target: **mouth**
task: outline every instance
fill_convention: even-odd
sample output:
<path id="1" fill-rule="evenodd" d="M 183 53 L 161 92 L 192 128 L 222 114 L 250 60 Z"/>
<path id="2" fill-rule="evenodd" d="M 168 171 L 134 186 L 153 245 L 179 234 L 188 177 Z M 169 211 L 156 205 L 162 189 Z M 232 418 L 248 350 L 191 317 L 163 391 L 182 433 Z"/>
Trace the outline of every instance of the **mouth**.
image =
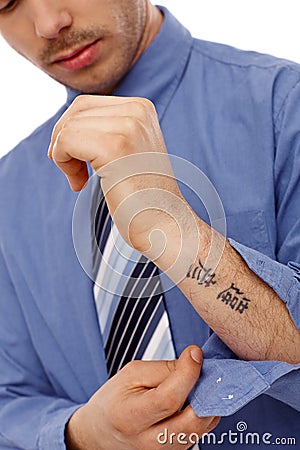
<path id="1" fill-rule="evenodd" d="M 98 51 L 97 47 L 100 40 L 98 39 L 91 43 L 87 44 L 68 53 L 55 58 L 51 63 L 59 66 L 69 71 L 75 71 L 90 65 L 94 62 L 97 56 Z"/>

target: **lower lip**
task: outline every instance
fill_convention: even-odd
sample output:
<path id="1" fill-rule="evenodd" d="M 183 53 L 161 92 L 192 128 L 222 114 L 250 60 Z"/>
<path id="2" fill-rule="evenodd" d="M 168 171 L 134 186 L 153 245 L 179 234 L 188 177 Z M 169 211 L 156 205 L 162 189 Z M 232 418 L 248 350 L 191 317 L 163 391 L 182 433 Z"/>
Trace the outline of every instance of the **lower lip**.
<path id="1" fill-rule="evenodd" d="M 55 61 L 58 65 L 69 71 L 75 71 L 81 69 L 90 65 L 95 61 L 97 54 L 97 45 L 98 41 L 86 47 L 81 51 L 77 53 L 72 57 L 66 59 Z"/>

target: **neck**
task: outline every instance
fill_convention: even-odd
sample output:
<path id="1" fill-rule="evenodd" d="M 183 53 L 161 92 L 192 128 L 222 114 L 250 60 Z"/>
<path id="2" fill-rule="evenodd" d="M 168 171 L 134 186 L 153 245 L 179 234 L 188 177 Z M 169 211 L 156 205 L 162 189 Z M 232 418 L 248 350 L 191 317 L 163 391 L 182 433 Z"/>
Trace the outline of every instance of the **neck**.
<path id="1" fill-rule="evenodd" d="M 162 24 L 164 19 L 163 15 L 159 9 L 147 0 L 146 3 L 146 18 L 144 30 L 137 52 L 131 64 L 130 68 L 132 67 L 144 52 L 154 39 L 158 33 Z"/>

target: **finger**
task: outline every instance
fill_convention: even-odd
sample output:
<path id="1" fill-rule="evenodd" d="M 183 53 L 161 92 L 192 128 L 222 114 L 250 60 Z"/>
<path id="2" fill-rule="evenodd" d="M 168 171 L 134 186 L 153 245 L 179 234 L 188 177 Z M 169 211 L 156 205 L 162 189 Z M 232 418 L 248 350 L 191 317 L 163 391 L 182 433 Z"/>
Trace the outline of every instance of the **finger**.
<path id="1" fill-rule="evenodd" d="M 76 98 L 71 105 L 58 121 L 53 130 L 48 151 L 49 158 L 52 158 L 53 146 L 59 133 L 67 121 L 73 116 L 80 114 L 104 116 L 112 116 L 110 115 L 123 116 L 133 114 L 138 117 L 142 117 L 149 108 L 154 112 L 155 109 L 152 103 L 148 100 L 143 98 L 125 97 L 102 96 L 88 95 L 81 95 Z M 89 114 L 90 109 L 93 113 Z M 127 108 L 128 108 L 128 112 L 126 113 Z"/>
<path id="2" fill-rule="evenodd" d="M 56 165 L 64 172 L 66 176 L 70 186 L 73 191 L 78 192 L 83 189 L 87 182 L 89 177 L 87 166 L 85 162 L 72 158 L 67 161 L 63 161 Z"/>
<path id="3" fill-rule="evenodd" d="M 150 431 L 153 437 L 159 440 L 159 436 L 161 441 L 167 437 L 170 444 L 170 438 L 176 443 L 179 439 L 183 445 L 185 440 L 186 442 L 187 448 L 196 443 L 203 435 L 212 431 L 217 426 L 220 421 L 220 417 L 211 416 L 205 417 L 198 417 L 195 413 L 190 405 L 182 411 L 163 421 L 158 424 L 151 427 Z"/>
<path id="4" fill-rule="evenodd" d="M 122 376 L 122 383 L 128 386 L 133 387 L 141 387 L 151 389 L 156 387 L 164 381 L 176 367 L 176 360 L 150 361 L 135 360 L 130 362 L 119 371 L 111 380 L 116 380 L 116 382 L 119 382 L 119 377 Z"/>
<path id="5" fill-rule="evenodd" d="M 74 113 L 77 112 L 86 110 L 97 107 L 117 106 L 120 107 L 123 105 L 130 103 L 144 103 L 149 105 L 153 105 L 151 101 L 143 97 L 128 97 L 116 96 L 94 95 L 81 95 L 76 97 L 70 106 L 68 110 L 72 109 Z"/>
<path id="6" fill-rule="evenodd" d="M 200 348 L 195 346 L 190 346 L 184 350 L 179 359 L 173 365 L 165 364 L 162 368 L 161 382 L 158 386 L 146 391 L 140 399 L 136 412 L 143 420 L 143 429 L 147 429 L 152 425 L 172 415 L 179 410 L 180 410 L 189 394 L 199 377 L 202 363 L 202 352 Z M 156 381 L 158 381 L 158 375 Z"/>
<path id="7" fill-rule="evenodd" d="M 201 443 L 201 439 L 204 435 L 210 433 L 218 424 L 221 418 L 217 417 L 197 417 L 190 406 L 183 411 L 175 414 L 171 417 L 151 427 L 145 431 L 138 434 L 138 441 L 150 443 L 149 448 L 161 448 L 162 445 L 166 449 L 188 449 L 199 442 Z"/>
<path id="8" fill-rule="evenodd" d="M 55 163 L 66 175 L 73 190 L 78 191 L 84 186 L 87 180 L 87 171 L 85 163 L 89 161 L 96 172 L 104 165 L 122 155 L 125 146 L 123 142 L 127 139 L 120 133 L 116 133 L 116 130 L 121 130 L 124 125 L 121 117 L 83 117 L 81 118 L 73 118 L 65 123 L 52 146 L 52 158 Z"/>
<path id="9" fill-rule="evenodd" d="M 161 405 L 161 412 L 158 411 L 158 419 L 161 420 L 173 414 L 182 408 L 190 392 L 199 378 L 202 365 L 203 355 L 201 349 L 196 346 L 190 346 L 185 349 L 180 356 L 175 365 L 175 370 L 171 371 L 170 375 L 162 381 L 162 383 L 156 388 L 147 393 L 150 398 L 153 405 Z"/>
<path id="10" fill-rule="evenodd" d="M 147 361 L 139 360 L 134 360 L 129 363 L 119 372 L 112 379 L 122 374 L 125 383 L 133 387 L 155 388 L 162 384 L 170 375 L 178 369 L 179 362 L 183 359 L 192 359 L 192 364 L 196 364 L 198 374 L 196 379 L 198 379 L 202 363 L 202 352 L 200 348 L 196 346 L 188 346 L 182 353 L 178 360 Z M 189 355 L 191 351 L 193 355 Z"/>
<path id="11" fill-rule="evenodd" d="M 145 147 L 154 143 L 145 143 L 144 129 L 140 122 L 131 117 L 113 116 L 87 116 L 75 116 L 66 121 L 52 145 L 51 156 L 56 165 L 68 176 L 70 174 L 72 179 L 68 178 L 72 188 L 77 191 L 84 185 L 87 180 L 82 180 L 76 179 L 76 173 L 83 175 L 83 164 L 75 163 L 73 159 L 85 162 L 90 161 L 93 168 L 97 173 L 104 165 L 114 162 L 125 156 L 143 151 L 143 155 L 149 153 L 149 171 L 154 164 L 154 171 L 157 164 L 156 158 L 153 155 L 163 155 L 159 152 L 156 154 L 152 148 Z M 140 158 L 135 160 L 135 165 L 129 164 L 131 171 L 136 172 L 135 167 L 138 163 L 137 172 L 139 174 L 142 169 L 148 168 L 144 158 L 142 162 Z M 170 173 L 170 166 L 164 153 L 161 160 L 160 168 L 168 174 Z M 119 168 L 123 171 L 122 163 Z M 114 173 L 117 169 L 114 165 Z M 156 150 L 158 146 L 154 146 Z"/>
<path id="12" fill-rule="evenodd" d="M 68 116 L 65 112 L 65 121 L 71 117 L 69 116 L 80 117 L 87 117 L 96 116 L 103 117 L 107 116 L 116 117 L 133 117 L 139 119 L 147 119 L 150 111 L 152 112 L 154 108 L 149 108 L 148 104 L 144 101 L 128 98 L 126 102 L 118 104 L 106 104 L 108 105 L 96 104 L 92 105 L 88 108 L 77 110 L 68 110 Z"/>
<path id="13" fill-rule="evenodd" d="M 67 120 L 72 116 L 78 113 L 92 109 L 98 107 L 98 108 L 107 106 L 121 104 L 126 103 L 131 100 L 125 97 L 95 96 L 97 95 L 81 95 L 75 98 L 75 99 L 69 107 L 60 118 L 56 124 L 53 130 L 52 134 L 49 148 L 48 153 L 49 158 L 52 158 L 53 145 L 56 140 L 57 136 L 61 130 Z"/>
<path id="14" fill-rule="evenodd" d="M 180 409 L 189 393 L 199 376 L 202 360 L 202 352 L 200 348 L 195 346 L 191 346 L 186 348 L 177 361 L 133 361 L 126 365 L 122 370 L 109 380 L 110 390 L 121 393 L 126 394 L 126 402 L 124 402 L 124 408 L 120 409 L 118 405 L 110 411 L 115 423 L 118 424 L 118 429 L 125 429 L 132 434 L 136 434 L 145 431 L 153 425 L 162 420 L 172 415 Z M 165 383 L 167 388 L 170 379 L 171 388 L 156 393 L 157 387 Z M 177 377 L 176 382 L 173 376 L 175 372 Z M 132 418 L 128 424 L 128 417 Z M 180 390 L 183 392 L 178 396 Z M 184 384 L 185 389 L 181 388 Z"/>

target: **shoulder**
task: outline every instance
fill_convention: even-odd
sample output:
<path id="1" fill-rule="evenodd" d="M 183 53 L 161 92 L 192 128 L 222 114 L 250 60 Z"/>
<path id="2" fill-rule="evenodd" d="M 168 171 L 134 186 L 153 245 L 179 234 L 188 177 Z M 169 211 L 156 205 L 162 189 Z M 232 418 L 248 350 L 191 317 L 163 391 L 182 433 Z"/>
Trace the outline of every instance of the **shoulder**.
<path id="1" fill-rule="evenodd" d="M 264 104 L 272 113 L 275 126 L 278 126 L 278 119 L 291 95 L 297 97 L 300 103 L 300 96 L 298 88 L 300 83 L 300 64 L 292 61 L 253 51 L 242 50 L 231 46 L 198 39 L 194 39 L 190 63 L 190 69 L 193 73 L 193 79 L 196 70 L 198 78 L 201 73 L 206 90 L 214 93 L 217 85 L 219 101 L 224 97 L 228 99 L 233 98 L 242 100 L 244 104 L 256 104 L 258 109 Z"/>
<path id="2" fill-rule="evenodd" d="M 290 91 L 300 80 L 300 64 L 278 57 L 253 51 L 242 50 L 228 45 L 206 41 L 198 39 L 194 39 L 193 44 L 192 58 L 195 64 L 201 64 L 204 66 L 208 76 L 217 77 L 224 77 L 224 83 L 226 88 L 226 82 L 231 83 L 236 87 L 248 85 L 249 89 L 253 93 L 257 91 L 263 94 L 271 93 L 272 96 L 280 98 L 284 100 Z M 222 79 L 218 81 L 222 84 Z"/>
<path id="3" fill-rule="evenodd" d="M 234 67 L 235 66 L 244 69 L 250 69 L 250 68 L 270 71 L 284 68 L 294 72 L 300 76 L 300 65 L 295 62 L 280 58 L 267 54 L 251 51 L 243 50 L 229 45 L 197 39 L 194 39 L 193 44 L 193 51 L 204 58 L 208 59 L 212 62 Z"/>

